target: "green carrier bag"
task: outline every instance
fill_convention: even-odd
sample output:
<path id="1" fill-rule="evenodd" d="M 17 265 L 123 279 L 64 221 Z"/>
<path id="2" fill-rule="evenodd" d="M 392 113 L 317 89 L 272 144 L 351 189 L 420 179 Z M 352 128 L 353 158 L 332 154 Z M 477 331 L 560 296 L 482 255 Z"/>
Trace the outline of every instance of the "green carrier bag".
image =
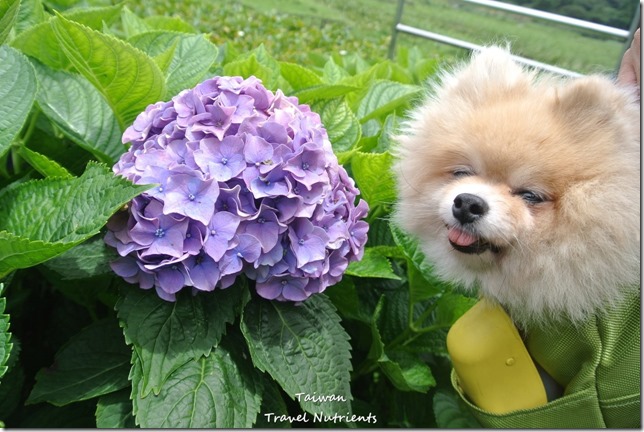
<path id="1" fill-rule="evenodd" d="M 517 410 L 502 414 L 491 413 L 481 409 L 469 401 L 460 387 L 457 374 L 452 370 L 452 384 L 483 427 L 495 428 L 641 428 L 640 376 L 641 300 L 639 295 L 630 298 L 608 312 L 576 326 L 568 322 L 547 327 L 531 329 L 525 337 L 525 344 L 531 356 L 563 389 L 562 396 L 535 408 Z"/>

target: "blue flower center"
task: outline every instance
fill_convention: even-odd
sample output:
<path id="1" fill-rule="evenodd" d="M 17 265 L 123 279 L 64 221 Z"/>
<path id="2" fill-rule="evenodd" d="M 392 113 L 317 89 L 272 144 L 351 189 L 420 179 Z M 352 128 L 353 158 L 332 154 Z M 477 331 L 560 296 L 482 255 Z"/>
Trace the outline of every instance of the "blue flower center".
<path id="1" fill-rule="evenodd" d="M 224 158 L 221 159 L 221 164 L 223 165 L 227 165 L 228 159 L 224 157 Z"/>
<path id="2" fill-rule="evenodd" d="M 161 185 L 158 189 L 159 192 L 163 192 L 164 190 L 164 189 Z"/>
<path id="3" fill-rule="evenodd" d="M 301 245 L 303 245 L 305 241 L 303 240 L 305 239 L 299 239 L 298 243 Z"/>
<path id="4" fill-rule="evenodd" d="M 164 236 L 165 235 L 165 231 L 161 228 L 158 228 L 155 232 L 155 237 L 160 238 Z"/>
<path id="5" fill-rule="evenodd" d="M 260 224 L 264 224 L 266 221 L 264 217 L 259 217 L 257 221 Z"/>
<path id="6" fill-rule="evenodd" d="M 304 170 L 308 170 L 310 166 L 309 163 L 305 162 L 303 162 L 302 165 L 302 169 Z"/>
<path id="7" fill-rule="evenodd" d="M 210 232 L 211 235 L 214 236 L 218 233 L 217 232 L 215 229 L 212 229 Z"/>
<path id="8" fill-rule="evenodd" d="M 282 286 L 286 286 L 288 283 L 288 281 L 286 280 L 282 280 L 281 283 Z"/>
<path id="9" fill-rule="evenodd" d="M 195 196 L 194 194 L 190 194 L 189 193 L 188 198 L 190 201 L 194 201 L 195 200 Z"/>

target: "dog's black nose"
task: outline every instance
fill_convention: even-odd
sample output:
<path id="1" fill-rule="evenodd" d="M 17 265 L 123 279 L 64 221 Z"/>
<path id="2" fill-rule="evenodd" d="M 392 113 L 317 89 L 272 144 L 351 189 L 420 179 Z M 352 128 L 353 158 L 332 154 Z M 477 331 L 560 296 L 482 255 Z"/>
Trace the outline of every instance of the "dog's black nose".
<path id="1" fill-rule="evenodd" d="M 488 204 L 479 196 L 467 193 L 462 193 L 455 197 L 452 208 L 452 214 L 461 224 L 465 224 L 474 222 L 488 212 L 489 208 Z"/>

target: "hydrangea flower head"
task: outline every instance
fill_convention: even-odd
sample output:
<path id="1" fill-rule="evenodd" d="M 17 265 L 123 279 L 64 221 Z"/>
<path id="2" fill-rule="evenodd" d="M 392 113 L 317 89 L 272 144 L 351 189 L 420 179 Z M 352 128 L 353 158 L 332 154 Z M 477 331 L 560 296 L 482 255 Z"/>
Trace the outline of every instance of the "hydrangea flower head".
<path id="1" fill-rule="evenodd" d="M 362 259 L 369 226 L 364 220 L 368 211 L 366 201 L 358 199 L 359 191 L 343 167 L 339 165 L 319 116 L 293 97 L 287 97 L 279 90 L 274 93 L 266 89 L 256 77 L 214 77 L 178 94 L 170 101 L 150 105 L 123 134 L 123 142 L 132 145 L 113 168 L 114 172 L 138 184 L 157 184 L 131 202 L 126 213 L 118 213 L 109 220 L 105 242 L 115 248 L 121 257 L 111 264 L 113 270 L 127 281 L 148 290 L 154 287 L 161 298 L 172 302 L 180 290 L 190 286 L 193 291 L 208 291 L 230 287 L 241 274 L 254 280 L 257 293 L 264 298 L 285 301 L 301 301 L 339 281 L 350 262 Z"/>

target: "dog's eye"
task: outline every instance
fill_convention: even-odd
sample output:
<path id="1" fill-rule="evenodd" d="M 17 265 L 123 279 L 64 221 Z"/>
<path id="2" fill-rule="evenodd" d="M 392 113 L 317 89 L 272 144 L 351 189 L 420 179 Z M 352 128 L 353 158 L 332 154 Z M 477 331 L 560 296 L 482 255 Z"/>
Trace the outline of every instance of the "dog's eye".
<path id="1" fill-rule="evenodd" d="M 452 171 L 452 175 L 457 178 L 469 176 L 473 175 L 473 172 L 470 170 L 464 168 L 460 168 Z"/>
<path id="2" fill-rule="evenodd" d="M 525 201 L 529 204 L 537 204 L 543 202 L 545 199 L 539 194 L 529 190 L 522 190 L 517 192 L 517 196 L 518 195 Z"/>

